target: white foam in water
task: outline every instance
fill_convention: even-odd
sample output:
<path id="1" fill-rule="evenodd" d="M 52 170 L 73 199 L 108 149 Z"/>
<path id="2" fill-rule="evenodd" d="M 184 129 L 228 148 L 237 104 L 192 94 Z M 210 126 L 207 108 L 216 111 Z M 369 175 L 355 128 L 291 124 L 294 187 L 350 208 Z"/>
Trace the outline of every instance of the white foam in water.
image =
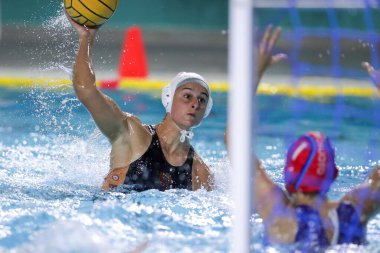
<path id="1" fill-rule="evenodd" d="M 103 235 L 100 231 L 93 228 L 89 228 L 80 222 L 60 220 L 51 224 L 46 228 L 32 234 L 31 237 L 31 243 L 20 246 L 17 252 L 28 252 L 33 253 L 37 252 L 41 253 L 56 252 L 54 253 L 73 252 L 91 253 L 116 252 L 122 252 L 124 248 L 120 248 L 111 241 L 110 242 L 104 233 Z"/>

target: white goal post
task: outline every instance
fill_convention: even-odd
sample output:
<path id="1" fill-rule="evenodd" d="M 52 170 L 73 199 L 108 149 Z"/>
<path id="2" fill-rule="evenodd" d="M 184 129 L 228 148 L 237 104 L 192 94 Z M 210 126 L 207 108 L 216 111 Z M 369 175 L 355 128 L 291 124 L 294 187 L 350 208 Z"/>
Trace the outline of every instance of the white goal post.
<path id="1" fill-rule="evenodd" d="M 246 253 L 250 252 L 250 240 L 251 236 L 250 227 L 250 221 L 253 198 L 251 180 L 254 170 L 252 167 L 253 129 L 252 120 L 254 109 L 254 99 L 253 84 L 255 69 L 253 68 L 254 54 L 254 43 L 253 34 L 254 30 L 253 5 L 253 0 L 229 0 L 229 14 L 228 71 L 230 87 L 228 99 L 228 148 L 232 166 L 231 173 L 231 190 L 233 205 L 233 213 L 231 237 L 231 252 L 238 253 Z"/>

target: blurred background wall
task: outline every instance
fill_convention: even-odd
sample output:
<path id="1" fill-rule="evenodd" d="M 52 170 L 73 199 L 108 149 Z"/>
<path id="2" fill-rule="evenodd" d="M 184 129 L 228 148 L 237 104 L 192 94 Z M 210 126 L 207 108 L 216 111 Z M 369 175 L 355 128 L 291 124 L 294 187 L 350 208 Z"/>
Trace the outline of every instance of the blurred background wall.
<path id="1" fill-rule="evenodd" d="M 311 75 L 357 78 L 366 76 L 360 67 L 360 61 L 367 60 L 373 62 L 375 66 L 379 65 L 379 41 L 380 19 L 379 0 L 333 0 L 329 1 L 309 0 L 255 0 L 258 6 L 255 10 L 256 26 L 260 27 L 259 31 L 269 24 L 283 27 L 283 34 L 275 52 L 286 52 L 290 56 L 288 62 L 277 65 L 270 69 L 269 73 L 289 75 L 296 77 Z M 96 45 L 102 49 L 96 50 L 95 59 L 105 71 L 112 74 L 117 66 L 125 29 L 132 25 L 140 25 L 143 29 L 151 73 L 156 76 L 165 73 L 170 76 L 177 72 L 184 70 L 206 73 L 211 77 L 226 80 L 227 69 L 228 19 L 228 0 L 120 0 L 116 13 L 99 31 L 99 40 Z M 63 22 L 61 0 L 0 0 L 2 28 L 0 46 L 0 72 L 9 71 L 18 67 L 33 68 L 37 65 L 53 65 L 48 61 L 60 62 L 68 58 L 63 64 L 69 67 L 73 59 L 67 57 L 67 49 L 72 44 L 64 46 L 67 40 L 75 41 L 75 35 L 68 38 L 63 35 L 72 32 L 69 26 L 59 31 L 59 27 Z M 53 20 L 58 20 L 55 25 Z"/>
<path id="2" fill-rule="evenodd" d="M 215 29 L 226 29 L 228 25 L 228 0 L 192 0 L 188 1 L 178 0 L 120 0 L 118 9 L 112 18 L 106 25 L 115 28 L 123 28 L 135 24 L 150 28 Z M 58 0 L 0 0 L 1 4 L 2 20 L 3 24 L 22 24 L 34 26 L 38 26 L 48 19 L 57 15 L 61 10 L 62 1 Z M 260 24 L 264 25 L 268 23 L 279 24 L 285 28 L 293 28 L 301 25 L 304 27 L 331 27 L 331 18 L 325 8 L 292 8 L 290 2 L 288 8 L 274 8 L 262 7 L 256 9 L 257 20 Z M 376 28 L 380 28 L 380 10 L 377 8 L 338 8 L 334 10 L 337 23 L 340 28 L 355 29 L 369 29 L 368 22 L 371 22 Z M 353 2 L 348 0 L 347 7 Z M 364 0 L 357 0 L 357 2 L 367 2 Z"/>
<path id="3" fill-rule="evenodd" d="M 144 27 L 155 28 L 189 28 L 212 29 L 225 29 L 227 26 L 228 4 L 228 0 L 192 0 L 188 1 L 170 0 L 120 0 L 118 8 L 111 20 L 107 24 L 108 27 L 121 28 L 135 24 L 138 24 Z M 56 0 L 52 1 L 46 0 L 2 0 L 3 24 L 16 24 L 39 25 L 47 19 L 57 14 L 61 9 L 61 0 Z"/>

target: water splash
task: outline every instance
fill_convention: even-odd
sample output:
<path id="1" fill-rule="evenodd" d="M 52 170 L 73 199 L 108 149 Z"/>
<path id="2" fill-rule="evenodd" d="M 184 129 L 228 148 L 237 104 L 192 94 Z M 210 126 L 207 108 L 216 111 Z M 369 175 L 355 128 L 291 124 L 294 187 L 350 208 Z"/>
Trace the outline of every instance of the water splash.
<path id="1" fill-rule="evenodd" d="M 27 49 L 26 51 L 31 60 L 32 68 L 37 68 L 40 75 L 45 76 L 53 72 L 54 77 L 60 77 L 57 73 L 64 74 L 63 68 L 70 68 L 75 60 L 75 53 L 77 49 L 77 37 L 74 30 L 68 21 L 63 11 L 63 3 L 60 3 L 60 7 L 56 7 L 57 3 L 52 1 L 53 2 L 47 2 L 45 8 L 53 9 L 57 10 L 51 17 L 44 21 L 40 27 L 26 30 L 26 36 L 32 38 L 37 42 L 33 44 L 34 50 Z M 32 22 L 33 16 L 29 22 Z"/>

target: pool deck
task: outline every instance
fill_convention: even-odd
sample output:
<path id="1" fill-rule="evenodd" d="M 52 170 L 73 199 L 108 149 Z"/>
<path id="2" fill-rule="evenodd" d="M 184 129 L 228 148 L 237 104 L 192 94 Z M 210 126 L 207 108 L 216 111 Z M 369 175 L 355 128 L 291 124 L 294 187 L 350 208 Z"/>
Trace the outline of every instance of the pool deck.
<path id="1" fill-rule="evenodd" d="M 180 71 L 191 71 L 199 73 L 209 80 L 213 90 L 228 91 L 227 60 L 228 56 L 227 49 L 228 39 L 225 31 L 201 31 L 155 30 L 143 29 L 143 35 L 148 58 L 149 74 L 148 79 L 123 79 L 119 81 L 119 88 L 159 89 Z M 62 70 L 62 66 L 66 68 L 71 68 L 75 58 L 76 35 L 70 27 L 37 27 L 3 26 L 0 44 L 0 86 L 26 86 L 43 84 L 47 82 L 54 85 L 58 83 L 69 83 L 69 74 Z M 259 92 L 268 94 L 303 95 L 333 96 L 341 94 L 359 96 L 373 96 L 378 94 L 367 79 L 335 79 L 328 77 L 314 77 L 310 76 L 291 80 L 289 63 L 284 62 L 272 67 L 264 77 Z M 112 30 L 104 28 L 99 30 L 94 48 L 94 67 L 100 84 L 104 81 L 114 80 L 118 79 L 118 68 L 121 49 L 125 31 L 121 30 Z M 329 61 L 328 57 L 321 57 L 321 53 L 316 53 L 316 46 L 319 52 L 326 52 L 330 45 L 328 41 L 315 41 L 310 40 L 301 52 L 305 57 L 323 64 Z M 343 59 L 342 65 L 360 63 L 361 57 L 367 57 L 367 51 L 360 52 L 356 50 L 353 58 L 358 60 Z M 278 48 L 282 52 L 288 52 L 292 46 L 280 40 Z M 346 49 L 352 48 L 353 44 L 347 44 Z"/>

